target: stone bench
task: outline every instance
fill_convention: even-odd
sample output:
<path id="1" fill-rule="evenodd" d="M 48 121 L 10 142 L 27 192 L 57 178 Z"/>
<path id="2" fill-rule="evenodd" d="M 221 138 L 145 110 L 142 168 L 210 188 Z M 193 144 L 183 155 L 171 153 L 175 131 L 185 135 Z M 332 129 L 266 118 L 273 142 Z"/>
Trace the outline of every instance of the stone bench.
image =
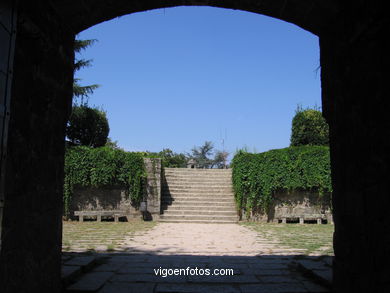
<path id="1" fill-rule="evenodd" d="M 304 215 L 296 215 L 282 216 L 278 217 L 278 220 L 285 224 L 285 222 L 286 224 L 288 219 L 299 219 L 299 223 L 302 224 L 304 224 L 305 220 L 308 221 L 308 220 L 311 221 L 316 220 L 317 222 L 317 224 L 322 224 L 322 220 L 327 220 L 327 216 L 324 214 L 306 214 Z"/>
<path id="2" fill-rule="evenodd" d="M 116 223 L 117 222 L 118 222 L 120 217 L 125 217 L 129 216 L 124 212 L 119 210 L 103 210 L 99 211 L 75 211 L 73 215 L 78 216 L 80 222 L 84 222 L 84 217 L 96 217 L 97 222 L 101 222 L 102 217 L 113 217 Z"/>

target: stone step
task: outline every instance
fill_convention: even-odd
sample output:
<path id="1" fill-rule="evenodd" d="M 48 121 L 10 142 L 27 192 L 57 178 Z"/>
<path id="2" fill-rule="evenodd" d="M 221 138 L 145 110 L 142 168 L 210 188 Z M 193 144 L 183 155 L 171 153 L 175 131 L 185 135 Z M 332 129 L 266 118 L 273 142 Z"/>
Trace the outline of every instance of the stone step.
<path id="1" fill-rule="evenodd" d="M 212 176 L 231 176 L 232 173 L 230 172 L 222 172 L 208 171 L 204 171 L 180 172 L 176 172 L 168 171 L 166 170 L 163 174 L 163 175 L 168 176 L 172 175 L 173 176 L 177 175 L 182 176 L 196 175 L 203 176 L 207 176 L 205 175 Z"/>
<path id="2" fill-rule="evenodd" d="M 227 209 L 229 210 L 219 211 L 215 210 L 211 207 L 210 206 L 208 210 L 200 210 L 202 209 L 196 210 L 175 210 L 169 209 L 165 211 L 164 210 L 164 215 L 167 216 L 178 216 L 182 215 L 189 216 L 206 215 L 221 216 L 236 216 L 237 214 L 235 210 Z"/>
<path id="3" fill-rule="evenodd" d="M 183 207 L 190 207 L 195 209 L 198 207 L 206 206 L 210 206 L 210 202 L 208 201 L 185 201 L 179 202 L 173 201 L 171 202 L 163 202 L 161 206 L 164 208 L 168 208 L 175 207 L 179 208 Z M 214 207 L 235 207 L 235 203 L 232 201 L 228 201 L 230 202 L 213 202 L 212 205 Z"/>
<path id="4" fill-rule="evenodd" d="M 224 180 L 226 179 L 221 180 L 205 179 L 195 180 L 193 177 L 192 179 L 174 180 L 169 179 L 165 182 L 162 183 L 162 186 L 179 185 L 210 185 L 221 186 L 225 187 L 228 186 L 232 186 L 232 182 L 229 180 Z"/>
<path id="5" fill-rule="evenodd" d="M 168 178 L 184 178 L 184 179 L 193 177 L 204 178 L 226 179 L 227 179 L 232 177 L 230 173 L 222 173 L 218 174 L 210 173 L 165 173 L 164 172 L 163 177 Z"/>
<path id="6" fill-rule="evenodd" d="M 165 171 L 165 177 L 162 186 L 162 195 L 161 200 L 164 213 L 161 217 L 161 221 L 170 222 L 227 223 L 236 223 L 238 220 L 232 185 L 231 170 L 189 169 L 173 169 L 167 168 Z"/>
<path id="7" fill-rule="evenodd" d="M 198 196 L 185 196 L 165 197 L 161 197 L 161 202 L 178 202 L 197 201 L 202 201 L 208 203 L 208 204 L 218 202 L 234 202 L 234 198 L 229 196 L 210 197 L 202 196 L 196 195 Z"/>
<path id="8" fill-rule="evenodd" d="M 159 219 L 159 222 L 176 223 L 194 223 L 213 224 L 229 224 L 236 223 L 239 221 L 237 220 L 196 220 L 178 219 Z"/>
<path id="9" fill-rule="evenodd" d="M 199 185 L 193 184 L 175 184 L 173 185 L 163 185 L 161 186 L 161 190 L 187 190 L 204 190 L 221 191 L 219 190 L 229 191 L 233 192 L 233 188 L 229 185 L 219 186 L 213 185 L 215 186 L 204 184 L 197 184 Z"/>
<path id="10" fill-rule="evenodd" d="M 232 172 L 224 172 L 206 171 L 197 171 L 185 172 L 181 172 L 165 170 L 163 173 L 165 175 L 180 175 L 184 176 L 191 175 L 198 175 L 202 176 L 206 175 L 215 176 L 231 176 Z"/>
<path id="11" fill-rule="evenodd" d="M 196 201 L 188 202 L 182 201 L 184 202 L 175 202 L 169 203 L 165 202 L 160 206 L 164 209 L 176 209 L 177 207 L 177 210 L 186 209 L 201 210 L 199 209 L 212 210 L 210 209 L 217 210 L 224 210 L 228 209 L 231 210 L 235 210 L 237 205 L 233 202 L 213 202 L 211 205 L 209 202 L 203 201 Z M 208 208 L 204 207 L 208 206 Z"/>
<path id="12" fill-rule="evenodd" d="M 184 191 L 185 190 L 179 191 L 168 191 L 164 190 L 161 195 L 165 197 L 170 197 L 185 196 L 189 197 L 194 196 L 205 197 L 209 198 L 218 197 L 234 197 L 234 195 L 232 192 L 224 191 L 219 191 L 211 192 L 206 190 L 196 191 L 192 190 Z"/>
<path id="13" fill-rule="evenodd" d="M 175 205 L 165 205 L 162 207 L 168 209 L 171 211 L 179 211 L 183 210 L 188 211 L 194 211 L 192 210 L 198 211 L 196 210 L 203 211 L 207 211 L 210 207 L 210 205 L 181 205 L 178 203 L 173 204 Z M 225 205 L 221 205 L 221 206 L 213 204 L 211 208 L 215 211 L 236 211 L 236 205 L 232 204 Z"/>
<path id="14" fill-rule="evenodd" d="M 180 173 L 191 172 L 202 172 L 221 173 L 231 173 L 232 171 L 232 169 L 200 169 L 182 168 L 164 168 L 165 173 L 166 172 L 170 172 L 174 173 L 176 172 Z"/>
<path id="15" fill-rule="evenodd" d="M 208 186 L 197 187 L 199 186 L 183 187 L 164 187 L 164 186 L 160 188 L 163 191 L 188 191 L 186 190 L 193 191 L 210 191 L 210 193 L 215 192 L 223 191 L 231 193 L 233 193 L 233 188 L 229 187 L 221 187 L 223 188 L 217 187 L 212 188 L 214 187 L 209 188 Z"/>
<path id="16" fill-rule="evenodd" d="M 163 176 L 164 175 L 166 177 L 182 177 L 197 176 L 201 177 L 226 178 L 230 178 L 232 177 L 232 173 L 220 173 L 208 172 L 210 173 L 204 172 L 164 172 Z"/>
<path id="17" fill-rule="evenodd" d="M 220 185 L 213 184 L 213 185 L 205 183 L 202 184 L 198 183 L 199 184 L 193 183 L 172 183 L 174 184 L 164 185 L 162 187 L 163 190 L 185 190 L 190 189 L 203 190 L 207 189 L 208 190 L 232 190 L 232 186 L 230 184 L 228 185 L 224 185 L 220 184 Z"/>
<path id="18" fill-rule="evenodd" d="M 194 197 L 199 198 L 201 198 L 206 201 L 210 199 L 215 201 L 221 199 L 232 199 L 233 202 L 235 197 L 231 194 L 225 193 L 218 194 L 194 193 L 163 193 L 161 197 L 162 200 L 167 200 L 165 201 L 181 199 L 186 200 L 190 200 L 194 198 Z"/>
<path id="19" fill-rule="evenodd" d="M 209 183 L 214 182 L 218 183 L 219 182 L 225 184 L 232 184 L 231 177 L 232 176 L 221 177 L 217 177 L 217 178 L 209 176 L 176 176 L 174 177 L 166 177 L 162 179 L 162 182 L 172 183 L 175 182 L 194 182 L 203 184 L 205 182 Z"/>
<path id="20" fill-rule="evenodd" d="M 177 201 L 175 202 L 182 201 L 188 201 L 186 200 L 193 201 L 203 201 L 211 203 L 212 202 L 230 202 L 228 201 L 234 202 L 234 196 L 224 195 L 212 195 L 192 194 L 164 194 L 161 198 L 162 201 L 170 202 L 171 201 Z"/>
<path id="21" fill-rule="evenodd" d="M 224 221 L 238 221 L 238 216 L 234 215 L 235 216 L 215 215 L 164 215 L 164 214 L 160 216 L 161 219 L 168 220 L 206 220 L 210 221 L 214 220 L 219 221 L 217 220 Z"/>

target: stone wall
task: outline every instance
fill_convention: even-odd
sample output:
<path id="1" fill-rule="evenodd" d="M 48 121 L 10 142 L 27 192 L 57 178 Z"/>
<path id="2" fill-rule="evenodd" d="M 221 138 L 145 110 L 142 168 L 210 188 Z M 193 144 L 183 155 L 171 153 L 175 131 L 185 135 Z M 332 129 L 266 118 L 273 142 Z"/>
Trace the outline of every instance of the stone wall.
<path id="1" fill-rule="evenodd" d="M 142 217 L 142 213 L 140 212 L 138 207 L 134 206 L 129 199 L 128 192 L 124 186 L 109 186 L 97 188 L 89 187 L 75 186 L 70 205 L 70 211 L 71 219 L 75 220 L 79 218 L 74 216 L 74 211 L 80 211 L 119 210 L 124 212 L 130 218 Z M 160 213 L 161 191 L 161 159 L 157 158 L 145 158 L 144 160 L 147 176 L 145 183 L 145 189 L 144 199 L 147 203 L 147 212 L 145 215 L 146 219 L 151 220 L 158 219 Z"/>
<path id="2" fill-rule="evenodd" d="M 321 215 L 323 220 L 327 220 L 327 224 L 332 222 L 331 199 L 331 195 L 329 194 L 319 195 L 321 194 L 305 191 L 295 191 L 293 192 L 279 192 L 274 195 L 274 199 L 267 213 L 263 213 L 255 210 L 249 215 L 251 220 L 266 222 L 277 222 L 284 218 L 291 219 L 291 220 L 300 218 L 309 219 L 316 219 L 315 215 Z"/>
<path id="3" fill-rule="evenodd" d="M 130 201 L 125 187 L 121 186 L 110 186 L 97 188 L 76 186 L 74 189 L 70 206 L 70 219 L 77 221 L 78 217 L 74 215 L 74 211 L 90 211 L 113 210 L 118 210 L 122 211 L 130 218 L 135 218 L 143 216 L 136 207 L 132 205 Z"/>
<path id="4" fill-rule="evenodd" d="M 148 174 L 147 179 L 145 193 L 146 191 L 145 197 L 147 204 L 148 216 L 150 220 L 154 219 L 158 219 L 160 217 L 161 209 L 161 158 L 155 158 L 151 159 L 146 157 L 144 160 L 147 173 Z"/>
<path id="5" fill-rule="evenodd" d="M 63 196 L 64 144 L 66 122 L 71 108 L 73 76 L 73 48 L 74 36 L 67 26 L 50 6 L 53 1 L 46 0 L 38 1 L 22 1 L 18 5 L 17 32 L 15 44 L 10 116 L 4 191 L 4 204 L 2 224 L 2 242 L 0 256 L 0 283 L 2 292 L 61 292 L 61 253 Z M 2 56 L 4 49 L 0 50 Z"/>
<path id="6" fill-rule="evenodd" d="M 16 33 L 16 8 L 13 2 L 9 0 L 0 2 L 0 45 L 1 43 L 0 54 L 0 250 L 1 252 L 2 220 L 4 204 L 5 173 L 7 149 L 8 131 L 10 112 L 11 84 L 12 84 L 13 62 L 14 49 Z"/>

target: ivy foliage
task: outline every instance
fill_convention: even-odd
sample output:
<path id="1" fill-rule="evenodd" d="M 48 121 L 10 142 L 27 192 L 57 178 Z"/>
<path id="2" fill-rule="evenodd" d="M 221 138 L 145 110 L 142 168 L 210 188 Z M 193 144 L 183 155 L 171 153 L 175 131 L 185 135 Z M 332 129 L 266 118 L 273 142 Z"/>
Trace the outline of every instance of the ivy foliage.
<path id="1" fill-rule="evenodd" d="M 97 187 L 118 185 L 125 186 L 127 189 L 129 198 L 133 204 L 138 205 L 142 199 L 144 190 L 144 181 L 146 177 L 146 172 L 143 159 L 143 155 L 139 153 L 133 153 L 107 147 L 92 148 L 84 146 L 78 146 L 74 147 L 68 147 L 66 152 L 65 159 L 64 199 L 64 215 L 69 217 L 69 207 L 74 187 L 77 185 L 87 187 Z"/>
<path id="2" fill-rule="evenodd" d="M 255 154 L 242 151 L 237 152 L 232 161 L 233 173 L 233 184 L 237 205 L 240 209 L 244 207 L 248 209 L 259 208 L 266 211 L 273 198 L 273 194 L 277 191 L 283 191 L 304 190 L 322 193 L 332 191 L 331 178 L 329 147 L 325 146 L 299 146 L 273 150 L 267 152 Z"/>
<path id="3" fill-rule="evenodd" d="M 329 145 L 329 127 L 321 112 L 317 109 L 303 109 L 302 107 L 298 107 L 292 121 L 291 146 L 310 145 Z"/>

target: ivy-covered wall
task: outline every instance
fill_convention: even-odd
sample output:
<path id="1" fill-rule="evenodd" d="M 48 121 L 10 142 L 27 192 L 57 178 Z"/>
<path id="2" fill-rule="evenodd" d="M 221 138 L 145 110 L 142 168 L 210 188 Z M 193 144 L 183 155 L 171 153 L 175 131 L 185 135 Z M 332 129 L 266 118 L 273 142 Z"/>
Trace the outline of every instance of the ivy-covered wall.
<path id="1" fill-rule="evenodd" d="M 233 185 L 237 206 L 240 210 L 244 209 L 247 213 L 251 213 L 252 211 L 267 212 L 273 203 L 275 194 L 288 191 L 304 191 L 321 194 L 332 192 L 329 147 L 325 146 L 299 146 L 273 150 L 267 152 L 255 154 L 239 151 L 234 157 L 232 162 L 233 172 Z"/>
<path id="2" fill-rule="evenodd" d="M 66 150 L 65 161 L 64 198 L 64 216 L 68 217 L 70 214 L 70 208 L 75 186 L 93 188 L 113 186 L 120 186 L 125 189 L 127 198 L 133 205 L 137 206 L 144 196 L 145 182 L 147 176 L 145 168 L 143 155 L 140 153 L 133 153 L 107 147 L 93 148 L 81 146 L 79 147 L 70 147 Z"/>

